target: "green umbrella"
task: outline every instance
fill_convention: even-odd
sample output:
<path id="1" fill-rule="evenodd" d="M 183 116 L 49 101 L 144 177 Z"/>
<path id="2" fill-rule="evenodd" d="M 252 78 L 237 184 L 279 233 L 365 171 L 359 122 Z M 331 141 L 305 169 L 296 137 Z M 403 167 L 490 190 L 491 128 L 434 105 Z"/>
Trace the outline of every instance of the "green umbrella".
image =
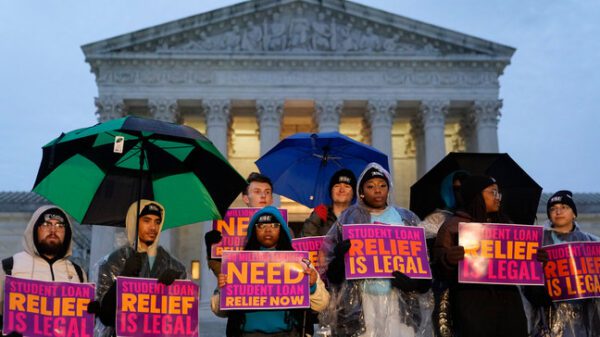
<path id="1" fill-rule="evenodd" d="M 194 129 L 186 126 L 133 116 L 129 116 L 65 133 L 43 147 L 43 157 L 33 190 L 64 209 L 81 223 L 96 225 L 123 226 L 129 204 L 141 199 L 154 200 L 163 204 L 167 212 L 163 230 L 196 222 L 221 218 L 229 206 L 246 185 L 245 181 L 206 137 Z"/>

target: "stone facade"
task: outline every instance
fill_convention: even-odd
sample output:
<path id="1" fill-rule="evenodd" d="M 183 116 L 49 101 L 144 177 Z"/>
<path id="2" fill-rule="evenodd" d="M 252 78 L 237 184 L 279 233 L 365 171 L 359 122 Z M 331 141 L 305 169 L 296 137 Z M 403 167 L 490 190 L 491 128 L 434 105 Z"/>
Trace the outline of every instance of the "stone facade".
<path id="1" fill-rule="evenodd" d="M 256 170 L 253 162 L 287 135 L 297 132 L 338 131 L 374 146 L 388 155 L 396 189 L 396 202 L 407 206 L 409 186 L 450 151 L 498 152 L 497 130 L 502 102 L 499 98 L 499 79 L 514 53 L 513 48 L 346 1 L 338 0 L 257 0 L 243 3 L 85 45 L 81 47 L 96 78 L 98 96 L 95 101 L 99 122 L 132 114 L 191 125 L 203 132 L 243 175 Z M 182 252 L 184 260 L 203 259 L 202 234 L 209 226 L 186 228 L 184 237 L 174 232 L 162 239 L 173 247 L 196 247 Z M 110 229 L 95 229 L 92 244 L 92 261 L 109 248 L 100 242 L 115 235 Z M 281 202 L 288 210 L 292 221 L 302 221 L 309 210 L 282 197 Z M 202 293 L 205 299 L 214 284 L 212 278 Z"/>

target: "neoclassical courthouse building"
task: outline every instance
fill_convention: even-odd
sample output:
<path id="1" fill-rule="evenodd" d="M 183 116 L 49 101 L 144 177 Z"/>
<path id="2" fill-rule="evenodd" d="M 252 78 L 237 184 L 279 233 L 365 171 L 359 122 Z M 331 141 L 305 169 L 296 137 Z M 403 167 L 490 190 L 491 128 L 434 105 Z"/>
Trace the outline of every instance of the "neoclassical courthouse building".
<path id="1" fill-rule="evenodd" d="M 257 169 L 253 162 L 282 139 L 297 132 L 339 131 L 357 140 L 374 146 L 388 155 L 396 189 L 396 202 L 407 207 L 409 187 L 449 151 L 498 152 L 497 130 L 503 101 L 499 98 L 499 78 L 510 63 L 514 48 L 347 1 L 337 0 L 255 0 L 196 15 L 85 45 L 82 49 L 96 79 L 99 94 L 95 100 L 99 122 L 133 114 L 190 125 L 206 135 L 243 176 Z M 184 227 L 173 230 L 163 238 L 164 244 L 188 265 L 194 260 L 204 261 L 203 234 L 210 225 Z M 93 227 L 91 231 L 91 263 L 114 248 L 106 243 L 114 241 L 115 229 Z M 308 215 L 308 210 L 283 198 L 281 206 L 289 209 L 291 222 L 301 221 Z M 202 268 L 202 295 L 205 300 L 214 287 L 214 277 Z"/>

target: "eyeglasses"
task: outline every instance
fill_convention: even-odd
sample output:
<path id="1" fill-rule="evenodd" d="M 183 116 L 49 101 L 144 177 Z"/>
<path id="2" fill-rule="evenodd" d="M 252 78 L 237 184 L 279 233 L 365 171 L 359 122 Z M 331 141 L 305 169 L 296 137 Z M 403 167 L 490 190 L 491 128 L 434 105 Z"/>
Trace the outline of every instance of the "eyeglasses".
<path id="1" fill-rule="evenodd" d="M 571 209 L 572 208 L 567 205 L 558 205 L 551 207 L 549 210 L 550 213 L 555 214 L 560 212 L 561 213 L 565 212 Z"/>
<path id="2" fill-rule="evenodd" d="M 495 199 L 500 200 L 502 199 L 502 193 L 495 189 L 491 189 L 493 190 L 483 190 L 485 191 L 492 194 Z"/>
<path id="3" fill-rule="evenodd" d="M 281 227 L 281 224 L 279 223 L 259 223 L 255 225 L 257 229 L 262 230 L 267 229 L 265 228 L 277 229 Z"/>
<path id="4" fill-rule="evenodd" d="M 54 229 L 58 231 L 63 230 L 65 230 L 66 225 L 63 223 L 58 222 L 54 223 L 46 221 L 44 221 L 44 222 L 40 224 L 40 228 L 41 228 L 44 230 L 49 231 L 50 229 Z"/>

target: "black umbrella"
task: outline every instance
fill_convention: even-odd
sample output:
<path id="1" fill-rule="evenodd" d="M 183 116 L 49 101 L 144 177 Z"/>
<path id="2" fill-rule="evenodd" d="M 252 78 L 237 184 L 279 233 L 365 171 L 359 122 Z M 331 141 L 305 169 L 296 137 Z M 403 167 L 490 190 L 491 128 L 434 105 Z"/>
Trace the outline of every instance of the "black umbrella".
<path id="1" fill-rule="evenodd" d="M 411 186 L 410 203 L 410 209 L 422 218 L 444 205 L 440 195 L 440 185 L 443 179 L 452 172 L 459 170 L 464 170 L 473 175 L 487 175 L 495 178 L 503 195 L 502 202 L 502 209 L 514 223 L 525 224 L 534 224 L 535 218 L 542 189 L 507 153 L 463 153 L 451 152 L 430 170 L 419 180 Z"/>

